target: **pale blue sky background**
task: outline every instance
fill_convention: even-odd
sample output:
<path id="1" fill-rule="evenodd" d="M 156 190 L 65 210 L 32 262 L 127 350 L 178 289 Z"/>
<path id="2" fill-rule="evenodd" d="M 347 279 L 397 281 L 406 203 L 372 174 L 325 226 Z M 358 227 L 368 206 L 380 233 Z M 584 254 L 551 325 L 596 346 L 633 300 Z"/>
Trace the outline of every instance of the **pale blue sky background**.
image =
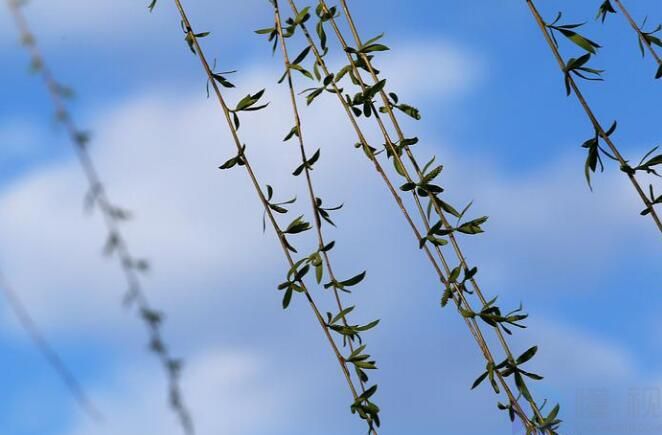
<path id="1" fill-rule="evenodd" d="M 662 417 L 633 419 L 628 414 L 628 401 L 644 389 L 662 388 L 662 297 L 660 240 L 651 220 L 637 216 L 641 207 L 625 177 L 612 165 L 595 177 L 593 194 L 583 181 L 584 150 L 578 146 L 591 135 L 591 127 L 573 98 L 565 97 L 562 77 L 523 1 L 476 2 L 422 1 L 351 1 L 365 37 L 384 32 L 392 50 L 377 57 L 391 88 L 423 111 L 423 121 L 406 123 L 407 131 L 423 140 L 416 150 L 422 161 L 434 154 L 446 167 L 441 180 L 453 202 L 475 201 L 475 213 L 490 215 L 486 234 L 462 241 L 488 294 L 499 294 L 505 307 L 525 303 L 531 326 L 512 341 L 519 352 L 537 343 L 541 349 L 533 368 L 547 377 L 535 387 L 536 396 L 562 403 L 563 434 L 653 434 Z M 206 100 L 202 71 L 184 44 L 172 1 L 162 0 L 152 16 L 138 1 L 35 0 L 25 11 L 55 73 L 79 93 L 72 107 L 79 121 L 94 132 L 94 155 L 114 199 L 134 211 L 137 218 L 125 228 L 135 250 L 151 259 L 155 268 L 145 284 L 150 297 L 168 314 L 166 334 L 176 353 L 188 360 L 183 383 L 201 434 L 283 435 L 364 433 L 363 424 L 348 412 L 349 396 L 336 364 L 307 306 L 298 299 L 283 313 L 276 288 L 286 269 L 273 234 L 262 234 L 260 208 L 243 171 L 221 173 L 215 168 L 234 152 L 212 100 Z M 0 15 L 0 266 L 30 307 L 37 321 L 84 383 L 107 419 L 101 426 L 88 421 L 18 327 L 11 312 L 0 302 L 0 433 L 12 435 L 179 434 L 165 401 L 165 384 L 160 368 L 146 351 L 143 325 L 119 304 L 124 288 L 117 266 L 99 255 L 104 240 L 99 216 L 82 214 L 84 182 L 64 133 L 56 125 L 41 82 L 27 74 L 27 60 L 5 10 Z M 369 277 L 346 302 L 357 305 L 358 321 L 382 318 L 382 324 L 365 338 L 381 369 L 373 377 L 379 384 L 384 434 L 510 434 L 511 429 L 488 386 L 468 391 L 484 364 L 463 323 L 452 309 L 441 310 L 434 276 L 369 162 L 351 146 L 355 141 L 331 94 L 303 114 L 310 147 L 322 146 L 322 158 L 315 171 L 319 194 L 330 203 L 345 202 L 328 237 L 337 240 L 336 269 L 348 276 L 367 268 Z M 298 166 L 295 144 L 279 142 L 292 124 L 284 88 L 274 85 L 281 72 L 280 60 L 252 30 L 271 25 L 272 15 L 267 1 L 218 2 L 186 1 L 196 30 L 213 32 L 204 45 L 222 70 L 239 68 L 231 100 L 267 86 L 270 109 L 244 118 L 242 132 L 262 182 L 273 184 L 283 196 L 304 195 L 303 184 L 278 168 Z M 616 142 L 633 162 L 660 140 L 660 82 L 653 80 L 655 62 L 640 57 L 635 37 L 621 16 L 610 16 L 605 26 L 592 20 L 601 1 L 540 1 L 540 10 L 550 19 L 561 8 L 569 21 L 589 21 L 585 32 L 604 46 L 593 65 L 607 70 L 604 83 L 581 84 L 603 122 L 619 119 Z M 658 0 L 627 1 L 635 17 L 661 22 L 662 8 Z M 583 406 L 603 400 L 600 419 Z M 330 294 L 315 290 L 320 305 L 330 308 Z M 580 52 L 564 42 L 561 50 L 569 56 Z M 308 212 L 304 201 L 295 208 Z"/>

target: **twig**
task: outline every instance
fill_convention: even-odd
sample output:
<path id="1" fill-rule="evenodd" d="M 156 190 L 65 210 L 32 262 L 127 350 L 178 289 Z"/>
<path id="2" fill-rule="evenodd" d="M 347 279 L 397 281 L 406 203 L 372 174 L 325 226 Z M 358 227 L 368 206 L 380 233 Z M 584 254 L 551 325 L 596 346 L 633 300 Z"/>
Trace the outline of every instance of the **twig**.
<path id="1" fill-rule="evenodd" d="M 403 130 L 395 114 L 385 86 L 378 92 L 382 99 L 384 111 L 388 116 L 397 134 L 399 143 L 404 144 L 402 148 L 415 171 L 419 179 L 424 179 L 425 175 L 406 140 Z M 466 258 L 461 249 L 447 217 L 441 206 L 436 193 L 430 192 L 430 204 L 440 219 L 442 225 L 448 232 L 448 237 L 455 253 L 460 262 L 462 268 L 466 270 L 470 269 Z M 348 59 L 356 79 L 364 92 L 367 88 L 357 64 L 351 57 L 351 49 L 344 38 L 333 14 L 329 14 L 331 24 Z M 403 170 L 405 178 L 409 183 L 414 183 L 406 168 L 395 145 L 386 132 L 386 128 L 378 113 L 377 108 L 373 106 L 376 120 L 394 159 L 396 159 Z M 364 46 L 346 0 L 341 0 L 342 10 L 358 48 Z M 376 69 L 373 67 L 371 57 L 357 50 L 357 55 L 371 76 L 374 85 L 380 82 Z M 508 359 L 514 362 L 515 358 L 501 330 L 498 325 L 493 328 Z M 488 302 L 474 277 L 469 280 L 482 305 L 486 306 Z M 541 422 L 543 418 L 535 401 L 531 399 L 530 404 L 536 416 Z M 428 218 L 423 212 L 421 216 L 427 228 L 431 226 Z M 328 14 L 330 9 L 324 0 L 319 1 Z M 444 258 L 440 246 L 435 246 L 439 257 Z M 414 196 L 417 190 L 412 190 Z"/>
<path id="2" fill-rule="evenodd" d="M 298 140 L 302 163 L 306 180 L 307 188 L 314 216 L 314 222 L 318 240 L 318 248 L 331 281 L 334 296 L 339 312 L 344 312 L 345 308 L 343 304 L 339 293 L 342 289 L 338 284 L 340 281 L 335 276 L 328 251 L 324 249 L 327 245 L 323 234 L 321 217 L 325 210 L 321 210 L 321 205 L 315 192 L 312 181 L 311 168 L 308 163 L 309 161 L 306 151 L 302 122 L 301 121 L 292 75 L 291 65 L 282 25 L 280 10 L 278 4 L 278 0 L 273 0 L 275 8 L 275 27 L 279 35 L 279 39 L 286 71 L 289 93 L 295 121 L 296 134 Z M 342 323 L 345 327 L 349 327 L 348 316 L 342 316 Z M 352 339 L 348 341 L 350 351 L 353 353 L 355 349 Z M 360 379 L 361 390 L 365 392 L 365 383 Z"/>
<path id="3" fill-rule="evenodd" d="M 659 202 L 655 198 L 649 199 L 635 176 L 635 171 L 624 158 L 615 144 L 610 137 L 610 133 L 601 125 L 589 104 L 579 88 L 575 80 L 570 73 L 568 66 L 563 59 L 557 46 L 547 28 L 547 24 L 543 19 L 532 0 L 525 0 L 534 18 L 554 56 L 561 70 L 565 75 L 566 83 L 575 95 L 594 128 L 596 133 L 607 145 L 614 159 L 618 161 L 621 169 L 627 176 L 646 207 L 642 214 L 650 214 L 658 229 L 662 235 L 662 221 L 655 210 L 654 205 Z"/>
<path id="4" fill-rule="evenodd" d="M 256 193 L 279 240 L 284 255 L 290 268 L 287 278 L 293 277 L 291 284 L 297 286 L 299 292 L 303 293 L 331 348 L 338 362 L 353 398 L 357 400 L 360 396 L 355 387 L 346 362 L 332 336 L 328 327 L 313 298 L 303 280 L 304 272 L 296 267 L 301 263 L 296 263 L 289 252 L 292 248 L 286 238 L 286 234 L 281 228 L 276 220 L 269 201 L 261 187 L 254 171 L 246 154 L 245 146 L 241 142 L 236 126 L 233 120 L 233 114 L 226 103 L 210 65 L 199 42 L 199 38 L 207 35 L 207 33 L 195 33 L 181 0 L 173 0 L 181 18 L 183 27 L 189 46 L 198 58 L 221 108 L 236 147 L 237 155 L 245 169 L 255 189 Z"/>
<path id="5" fill-rule="evenodd" d="M 414 223 L 402 200 L 379 162 L 375 157 L 374 148 L 370 147 L 357 122 L 351 108 L 342 96 L 342 92 L 337 86 L 333 78 L 328 85 L 337 96 L 347 114 L 362 147 L 384 181 L 418 240 L 424 239 Z M 475 319 L 464 318 L 489 365 L 495 364 L 486 342 Z M 316 58 L 317 65 L 321 68 L 326 77 L 333 77 L 327 67 L 322 55 L 313 40 L 305 25 L 301 23 L 300 25 Z M 530 424 L 526 415 L 521 409 L 505 380 L 497 370 L 495 374 L 509 398 L 512 406 L 528 427 Z M 447 278 L 437 263 L 427 245 L 423 245 L 422 248 L 443 283 L 454 286 Z M 470 310 L 468 303 L 461 291 L 454 291 L 452 297 L 460 310 Z M 289 0 L 293 13 L 298 17 L 301 13 L 293 1 Z M 450 270 L 442 257 L 445 269 Z M 419 212 L 422 209 L 419 204 Z"/>
<path id="6" fill-rule="evenodd" d="M 19 322 L 21 326 L 26 332 L 37 349 L 42 355 L 47 362 L 61 379 L 68 390 L 83 411 L 92 419 L 98 422 L 103 421 L 103 417 L 89 397 L 73 372 L 65 363 L 62 358 L 55 350 L 45 337 L 30 314 L 27 308 L 20 298 L 18 294 L 9 284 L 6 278 L 0 270 L 0 289 Z"/>

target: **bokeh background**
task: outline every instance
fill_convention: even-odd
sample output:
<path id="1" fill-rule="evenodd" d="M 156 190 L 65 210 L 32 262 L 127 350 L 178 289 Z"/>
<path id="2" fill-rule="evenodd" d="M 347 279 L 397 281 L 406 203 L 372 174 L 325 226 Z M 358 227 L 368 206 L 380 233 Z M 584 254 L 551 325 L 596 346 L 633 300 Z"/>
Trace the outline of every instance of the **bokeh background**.
<path id="1" fill-rule="evenodd" d="M 462 240 L 486 290 L 508 307 L 523 303 L 530 315 L 529 328 L 513 338 L 518 352 L 538 343 L 541 351 L 530 367 L 547 378 L 535 386 L 535 396 L 561 403 L 562 434 L 657 434 L 662 426 L 662 252 L 659 235 L 650 219 L 639 217 L 640 201 L 615 165 L 595 177 L 593 194 L 583 179 L 584 150 L 579 146 L 593 131 L 576 101 L 565 96 L 562 77 L 524 2 L 351 1 L 364 38 L 383 32 L 392 51 L 379 55 L 377 63 L 402 99 L 420 107 L 424 119 L 405 126 L 422 140 L 416 150 L 422 161 L 434 154 L 446 167 L 441 179 L 451 200 L 463 204 L 473 199 L 475 215 L 490 215 L 485 234 Z M 364 433 L 364 424 L 349 412 L 350 397 L 327 344 L 303 299 L 295 299 L 288 312 L 281 309 L 281 293 L 275 290 L 287 270 L 273 233 L 262 233 L 261 209 L 243 170 L 220 172 L 216 167 L 235 153 L 223 120 L 206 91 L 202 71 L 184 43 L 173 3 L 161 0 L 152 15 L 139 0 L 35 0 L 24 10 L 57 77 L 75 88 L 74 115 L 93 132 L 93 153 L 113 199 L 136 215 L 124 228 L 135 252 L 153 263 L 145 288 L 153 303 L 167 314 L 165 334 L 175 353 L 187 360 L 182 385 L 201 434 L 283 435 Z M 167 407 L 164 373 L 147 350 L 144 328 L 133 312 L 122 309 L 123 279 L 116 263 L 101 256 L 104 234 L 100 216 L 83 214 L 84 180 L 63 130 L 57 126 L 41 81 L 27 73 L 27 60 L 7 11 L 0 8 L 0 265 L 40 326 L 75 371 L 106 418 L 101 425 L 87 419 L 28 339 L 4 301 L 0 301 L 0 433 L 14 435 L 132 435 L 180 433 Z M 304 127 L 310 146 L 322 146 L 322 157 L 314 172 L 320 195 L 329 203 L 345 203 L 327 237 L 338 241 L 333 255 L 340 275 L 351 276 L 367 268 L 367 278 L 346 301 L 357 306 L 358 321 L 381 318 L 381 325 L 365 337 L 380 369 L 375 373 L 385 435 L 444 433 L 479 435 L 519 433 L 496 408 L 494 396 L 487 383 L 471 393 L 468 389 L 485 365 L 462 320 L 452 309 L 439 309 L 440 287 L 388 194 L 355 142 L 340 107 L 330 94 L 304 112 Z M 272 184 L 280 197 L 305 196 L 303 181 L 289 175 L 299 161 L 295 145 L 280 141 L 292 124 L 285 87 L 275 85 L 282 70 L 281 60 L 253 30 L 272 25 L 271 6 L 264 0 L 185 2 L 196 30 L 213 32 L 203 43 L 221 70 L 238 69 L 233 100 L 265 87 L 270 109 L 243 117 L 242 133 L 261 182 Z M 581 83 L 603 122 L 620 121 L 615 140 L 633 162 L 660 141 L 660 83 L 654 81 L 655 63 L 648 57 L 642 61 L 635 36 L 621 16 L 610 16 L 605 26 L 592 20 L 601 1 L 538 2 L 547 19 L 562 9 L 568 22 L 588 21 L 585 32 L 604 46 L 593 65 L 607 70 L 604 83 Z M 627 1 L 634 16 L 656 25 L 662 18 L 660 0 Z M 323 307 L 332 307 L 329 291 L 313 292 Z M 340 67 L 342 54 L 330 34 L 335 52 L 330 58 Z M 566 56 L 581 54 L 573 45 L 561 44 Z M 300 201 L 293 212 L 308 212 L 307 202 Z"/>

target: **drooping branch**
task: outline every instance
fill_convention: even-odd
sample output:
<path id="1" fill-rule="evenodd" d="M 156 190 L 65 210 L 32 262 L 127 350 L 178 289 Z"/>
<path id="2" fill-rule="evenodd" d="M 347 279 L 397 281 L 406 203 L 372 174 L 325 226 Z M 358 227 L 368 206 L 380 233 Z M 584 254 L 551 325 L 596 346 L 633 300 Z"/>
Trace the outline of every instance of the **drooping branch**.
<path id="1" fill-rule="evenodd" d="M 303 62 L 310 52 L 310 47 L 305 48 L 292 62 L 289 55 L 286 39 L 294 35 L 294 28 L 288 27 L 287 34 L 283 25 L 278 0 L 273 0 L 275 20 L 273 28 L 262 30 L 258 33 L 268 33 L 278 39 L 281 47 L 285 72 L 284 78 L 287 82 L 295 125 L 284 140 L 288 140 L 295 136 L 298 142 L 301 159 L 301 164 L 294 172 L 295 176 L 304 175 L 311 205 L 314 216 L 314 221 L 318 242 L 318 249 L 313 255 L 313 263 L 316 269 L 316 276 L 319 284 L 323 278 L 323 273 L 325 268 L 330 280 L 325 286 L 332 288 L 338 311 L 337 315 L 342 318 L 338 326 L 330 325 L 333 331 L 341 335 L 344 342 L 349 343 L 350 357 L 345 359 L 353 365 L 363 393 L 367 392 L 365 384 L 368 380 L 367 370 L 377 369 L 375 361 L 368 361 L 369 356 L 364 352 L 366 345 L 362 344 L 356 349 L 354 344 L 355 340 L 362 341 L 358 333 L 354 334 L 349 322 L 349 313 L 354 311 L 354 307 L 346 308 L 343 304 L 339 292 L 349 292 L 348 283 L 355 285 L 365 276 L 365 272 L 343 281 L 336 278 L 330 258 L 330 250 L 326 249 L 327 244 L 324 237 L 322 226 L 323 221 L 335 226 L 329 215 L 329 211 L 334 211 L 342 207 L 324 208 L 322 199 L 317 196 L 313 186 L 312 175 L 313 165 L 319 160 L 320 150 L 316 151 L 312 157 L 308 158 L 305 144 L 304 135 L 294 83 L 293 71 L 305 72 L 299 65 Z M 370 416 L 370 410 L 374 402 L 368 403 L 354 403 L 353 407 L 366 416 Z"/>
<path id="2" fill-rule="evenodd" d="M 130 306 L 135 306 L 148 331 L 150 350 L 156 355 L 163 367 L 168 379 L 169 404 L 177 416 L 183 432 L 188 435 L 194 435 L 193 419 L 184 403 L 179 383 L 182 369 L 182 361 L 173 357 L 162 335 L 163 314 L 152 307 L 143 290 L 141 275 L 149 269 L 149 264 L 146 260 L 135 257 L 131 252 L 121 229 L 121 224 L 131 216 L 129 212 L 115 205 L 109 198 L 89 150 L 90 135 L 78 128 L 65 102 L 66 97 L 70 94 L 70 90 L 56 79 L 48 67 L 25 18 L 21 7 L 27 2 L 20 0 L 6 0 L 19 30 L 23 44 L 30 54 L 32 69 L 40 75 L 48 91 L 54 106 L 57 120 L 65 129 L 71 141 L 89 186 L 86 203 L 90 207 L 95 207 L 101 214 L 107 229 L 106 254 L 115 255 L 124 274 L 128 289 L 125 295 L 125 302 Z"/>
<path id="3" fill-rule="evenodd" d="M 631 27 L 637 35 L 639 45 L 642 57 L 646 55 L 644 50 L 647 50 L 656 62 L 658 66 L 655 77 L 657 79 L 662 79 L 662 59 L 657 52 L 655 47 L 662 47 L 662 39 L 656 34 L 662 30 L 662 25 L 659 25 L 649 32 L 645 30 L 646 19 L 641 26 L 637 24 L 621 0 L 613 0 L 622 13 Z M 603 24 L 608 14 L 616 14 L 617 12 L 612 4 L 612 0 L 605 0 L 600 7 L 596 18 L 601 19 Z"/>
<path id="4" fill-rule="evenodd" d="M 649 185 L 649 197 L 636 177 L 637 172 L 655 173 L 655 166 L 662 165 L 662 155 L 658 155 L 648 158 L 655 149 L 650 152 L 634 167 L 624 158 L 611 137 L 617 126 L 615 121 L 609 129 L 603 127 L 579 87 L 576 78 L 587 80 L 600 80 L 600 70 L 588 67 L 587 63 L 600 46 L 596 43 L 576 32 L 578 24 L 571 24 L 559 25 L 561 14 L 551 23 L 547 23 L 542 17 L 532 0 L 525 0 L 527 5 L 553 54 L 564 76 L 567 94 L 574 94 L 589 120 L 594 130 L 594 135 L 582 145 L 588 152 L 585 168 L 586 177 L 590 186 L 590 173 L 595 172 L 598 165 L 603 168 L 601 155 L 616 161 L 619 165 L 620 169 L 628 178 L 645 206 L 640 215 L 650 215 L 662 236 L 662 222 L 654 206 L 662 204 L 662 193 L 656 194 L 652 184 Z M 579 58 L 571 58 L 566 62 L 561 55 L 556 37 L 555 32 L 560 34 L 587 52 Z M 607 145 L 608 151 L 601 146 L 601 141 Z"/>
<path id="5" fill-rule="evenodd" d="M 195 33 L 181 0 L 173 0 L 181 19 L 186 41 L 190 49 L 198 58 L 219 105 L 232 137 L 236 150 L 236 156 L 221 165 L 221 169 L 228 169 L 238 166 L 243 166 L 257 195 L 266 216 L 278 239 L 288 266 L 287 280 L 278 287 L 284 292 L 283 303 L 284 308 L 288 307 L 294 293 L 302 294 L 307 301 L 340 367 L 355 403 L 360 403 L 369 407 L 371 396 L 376 392 L 376 385 L 360 394 L 357 390 L 348 367 L 348 361 L 342 354 L 331 333 L 332 327 L 348 313 L 342 313 L 326 322 L 304 280 L 310 269 L 311 260 L 307 258 L 295 261 L 292 254 L 297 252 L 288 237 L 310 230 L 310 224 L 301 217 L 296 218 L 284 230 L 278 222 L 274 213 L 284 214 L 288 211 L 282 206 L 290 202 L 276 203 L 272 202 L 273 188 L 267 185 L 266 192 L 261 186 L 247 154 L 246 147 L 241 140 L 239 134 L 241 112 L 263 109 L 267 105 L 258 103 L 265 91 L 257 92 L 244 98 L 232 109 L 228 106 L 220 87 L 228 88 L 235 87 L 223 75 L 213 70 L 200 44 L 200 39 L 209 36 L 208 32 Z M 373 408 L 369 414 L 365 414 L 364 408 L 358 409 L 352 408 L 352 411 L 358 412 L 369 424 L 369 429 L 376 433 L 374 427 L 379 423 Z M 352 327 L 355 332 L 363 332 L 375 326 L 376 322 L 370 324 Z M 330 243 L 322 249 L 327 252 L 334 246 Z M 155 0 L 150 5 L 151 10 L 156 4 Z"/>
<path id="6" fill-rule="evenodd" d="M 379 109 L 372 103 L 373 116 L 383 135 L 387 149 L 394 160 L 396 167 L 405 179 L 407 188 L 412 191 L 416 201 L 420 204 L 421 198 L 416 198 L 420 194 L 429 199 L 428 210 L 434 210 L 440 221 L 435 225 L 448 238 L 462 269 L 467 270 L 471 269 L 455 235 L 464 231 L 456 231 L 446 215 L 451 214 L 458 218 L 459 213 L 451 206 L 438 197 L 442 189 L 430 183 L 434 178 L 421 169 L 422 165 L 416 160 L 411 148 L 417 141 L 407 139 L 395 113 L 395 108 L 400 112 L 416 119 L 420 119 L 420 114 L 417 108 L 399 102 L 396 94 L 387 90 L 387 81 L 379 79 L 379 74 L 372 64 L 373 54 L 388 50 L 386 46 L 378 42 L 379 37 L 366 42 L 362 41 L 346 0 L 341 0 L 342 10 L 351 31 L 356 47 L 349 47 L 337 22 L 336 15 L 324 0 L 320 0 L 319 5 L 325 13 L 347 57 L 352 80 L 359 86 L 364 94 L 371 88 L 383 82 L 378 93 L 381 97 L 383 105 Z M 514 357 L 503 331 L 510 331 L 497 322 L 493 322 L 494 318 L 490 318 L 490 322 L 509 361 L 514 362 Z M 478 284 L 474 274 L 467 282 L 479 298 L 484 310 L 494 311 L 495 305 L 487 300 Z M 387 128 L 379 115 L 380 112 L 386 113 L 397 135 L 397 144 L 392 141 L 387 133 Z M 524 394 L 525 398 L 530 404 L 535 415 L 535 419 L 541 426 L 544 419 L 536 402 L 529 394 Z M 433 243 L 442 261 L 447 263 L 440 249 L 447 241 L 434 236 L 424 241 Z M 416 183 L 407 171 L 403 158 L 404 153 L 420 181 Z M 372 83 L 368 86 L 362 77 L 361 69 L 371 75 Z M 430 229 L 429 215 L 421 214 L 427 228 Z M 519 383 L 526 392 L 529 392 L 523 379 Z"/>
<path id="7" fill-rule="evenodd" d="M 445 269 L 449 272 L 448 278 L 444 276 L 444 272 L 432 253 L 427 243 L 422 242 L 428 237 L 421 234 L 391 181 L 376 157 L 376 149 L 369 145 L 356 119 L 360 110 L 353 105 L 357 103 L 363 106 L 363 111 L 372 114 L 377 112 L 373 108 L 371 100 L 379 91 L 383 83 L 363 92 L 362 96 L 357 96 L 353 99 L 349 96 L 343 97 L 342 90 L 338 87 L 337 82 L 344 75 L 348 73 L 347 68 L 336 75 L 330 73 L 323 58 L 326 53 L 325 42 L 327 38 L 318 24 L 317 31 L 322 41 L 323 53 L 318 49 L 305 25 L 307 19 L 308 9 L 298 10 L 293 1 L 289 1 L 295 18 L 288 19 L 288 24 L 296 23 L 302 30 L 316 59 L 314 71 L 319 75 L 318 79 L 325 78 L 322 88 L 312 89 L 307 98 L 309 103 L 313 101 L 324 91 L 328 91 L 337 95 L 359 139 L 358 147 L 362 148 L 386 184 L 408 223 L 412 229 L 423 250 L 443 283 L 454 290 L 448 297 L 453 299 L 462 313 L 474 313 L 464 295 L 464 291 L 459 291 L 460 283 L 453 281 L 458 279 L 460 268 L 451 268 L 443 258 L 440 259 Z M 509 398 L 510 404 L 506 406 L 515 414 L 519 415 L 527 427 L 532 427 L 500 370 L 490 370 L 490 379 L 497 379 Z M 488 367 L 496 367 L 503 368 L 503 364 L 496 364 L 474 317 L 468 315 L 463 317 L 488 362 Z M 469 231 L 475 230 L 480 225 L 479 221 L 463 223 L 462 229 Z M 328 20 L 328 14 L 318 8 L 318 16 L 320 12 Z M 403 169 L 396 164 L 396 168 L 401 174 Z M 426 234 L 432 238 L 431 227 Z M 515 371 L 504 371 L 508 376 Z M 419 204 L 419 211 L 426 215 Z M 370 98 L 364 98 L 367 94 Z"/>

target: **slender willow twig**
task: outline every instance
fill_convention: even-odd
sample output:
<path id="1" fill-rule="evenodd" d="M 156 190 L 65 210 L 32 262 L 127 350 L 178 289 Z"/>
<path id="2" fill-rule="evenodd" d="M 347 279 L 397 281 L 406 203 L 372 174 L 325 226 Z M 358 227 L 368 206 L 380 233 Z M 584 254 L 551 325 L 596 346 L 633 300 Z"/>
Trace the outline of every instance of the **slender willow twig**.
<path id="1" fill-rule="evenodd" d="M 170 406 L 176 414 L 183 431 L 187 435 L 194 435 L 193 420 L 184 403 L 179 384 L 182 362 L 171 355 L 163 339 L 161 330 L 163 315 L 151 307 L 143 291 L 140 275 L 148 266 L 146 262 L 133 256 L 120 229 L 120 223 L 128 217 L 127 212 L 115 206 L 109 199 L 88 148 L 89 137 L 77 127 L 64 101 L 66 93 L 63 86 L 56 80 L 47 66 L 34 37 L 21 10 L 23 2 L 19 0 L 7 0 L 9 7 L 18 27 L 23 44 L 31 55 L 33 69 L 39 72 L 49 92 L 58 121 L 63 125 L 72 143 L 89 186 L 89 193 L 87 198 L 102 214 L 108 233 L 106 252 L 116 254 L 125 277 L 128 288 L 125 301 L 136 305 L 148 331 L 151 351 L 155 353 L 162 365 L 168 377 Z"/>
<path id="2" fill-rule="evenodd" d="M 642 28 L 639 27 L 623 4 L 621 0 L 613 0 L 626 18 L 630 25 L 637 34 L 641 42 L 642 46 L 646 46 L 649 51 L 658 64 L 658 68 L 662 68 L 662 59 L 653 46 L 653 45 L 645 36 L 643 32 Z"/>
<path id="3" fill-rule="evenodd" d="M 339 27 L 333 14 L 329 14 L 331 24 L 338 39 L 346 54 L 355 76 L 364 92 L 367 87 L 362 77 L 361 72 L 352 58 L 348 45 Z M 399 142 L 406 144 L 404 132 L 389 101 L 386 88 L 382 88 L 379 92 L 383 102 L 385 110 L 396 132 Z M 409 183 L 413 181 L 407 172 L 406 167 L 396 149 L 395 145 L 386 132 L 386 128 L 378 114 L 379 112 L 375 110 L 375 118 L 394 159 L 399 160 L 399 164 L 404 170 L 405 177 Z M 346 0 L 341 0 L 342 8 L 357 47 L 362 47 L 363 43 Z M 449 231 L 448 237 L 462 268 L 469 269 L 468 263 L 453 232 Z M 370 73 L 374 85 L 380 80 L 369 56 L 359 51 L 358 55 Z M 511 362 L 515 359 L 503 333 L 497 325 L 493 328 L 507 357 Z M 422 179 L 424 175 L 409 145 L 404 145 L 403 148 L 418 177 Z M 431 200 L 432 206 L 441 220 L 443 227 L 447 229 L 452 228 L 445 213 L 436 200 Z M 488 302 L 476 280 L 473 276 L 469 281 L 484 307 Z M 532 399 L 530 405 L 537 418 L 542 419 L 539 407 Z M 320 3 L 328 13 L 330 9 L 324 0 L 320 0 Z M 426 223 L 428 229 L 430 225 L 428 217 L 423 213 L 422 218 Z M 436 250 L 441 251 L 437 245 Z M 440 256 L 444 255 L 439 251 Z M 412 195 L 416 195 L 415 190 Z"/>
<path id="4" fill-rule="evenodd" d="M 291 269 L 295 269 L 295 263 L 290 253 L 285 234 L 277 222 L 265 194 L 260 186 L 256 175 L 251 165 L 232 119 L 230 110 L 215 79 L 214 74 L 198 40 L 199 36 L 195 33 L 183 6 L 181 0 L 173 0 L 179 13 L 188 39 L 198 57 L 220 105 L 238 153 L 241 157 L 247 173 L 270 222 L 279 240 L 284 255 Z M 345 360 L 333 338 L 327 325 L 302 278 L 295 278 L 306 298 L 338 362 L 351 393 L 355 400 L 359 397 Z"/>
<path id="5" fill-rule="evenodd" d="M 643 202 L 661 234 L 662 234 L 662 221 L 656 211 L 653 203 L 647 196 L 636 177 L 632 169 L 599 121 L 581 91 L 575 80 L 566 70 L 567 66 L 561 55 L 559 50 L 549 33 L 546 23 L 543 19 L 532 0 L 525 0 L 534 18 L 553 54 L 561 70 L 566 76 L 567 83 L 571 88 L 598 135 L 607 145 L 619 164 L 621 169 L 627 176 Z"/>
<path id="6" fill-rule="evenodd" d="M 16 316 L 21 326 L 26 332 L 37 349 L 42 355 L 47 362 L 61 379 L 68 390 L 83 411 L 95 421 L 102 421 L 103 417 L 94 404 L 89 398 L 81 384 L 72 371 L 65 363 L 62 358 L 55 350 L 45 337 L 30 314 L 27 308 L 20 298 L 18 294 L 9 284 L 6 278 L 0 270 L 0 292 L 2 292 L 10 307 Z"/>
<path id="7" fill-rule="evenodd" d="M 422 236 L 392 183 L 370 147 L 349 106 L 342 96 L 342 91 L 336 86 L 335 81 L 331 80 L 330 85 L 346 112 L 351 123 L 364 150 L 374 165 L 377 171 L 384 181 L 418 240 L 422 240 Z M 494 364 L 494 359 L 475 319 L 464 319 L 489 364 Z M 533 429 L 525 413 L 521 408 L 510 387 L 500 373 L 496 371 L 496 375 L 508 397 L 511 404 L 529 430 Z M 321 54 L 305 25 L 301 24 L 302 30 L 322 70 L 327 77 L 331 75 Z M 442 282 L 449 283 L 429 248 L 425 244 L 422 248 Z M 452 296 L 458 308 L 471 309 L 471 307 L 461 291 L 454 291 Z M 294 14 L 299 16 L 299 11 L 295 4 L 292 0 L 288 0 Z M 452 270 L 443 257 L 441 259 L 447 274 Z M 419 203 L 419 212 L 425 213 Z"/>
<path id="8" fill-rule="evenodd" d="M 339 282 L 334 273 L 328 250 L 324 249 L 327 245 L 323 234 L 320 204 L 317 199 L 312 180 L 311 169 L 307 162 L 309 161 L 307 155 L 302 124 L 293 80 L 290 59 L 287 46 L 286 39 L 284 35 L 280 10 L 277 0 L 273 0 L 275 12 L 275 23 L 278 34 L 286 71 L 287 81 L 293 114 L 295 122 L 296 134 L 298 140 L 300 153 L 310 201 L 313 210 L 315 227 L 317 235 L 319 251 L 322 253 L 323 260 L 331 281 L 335 300 L 339 312 L 343 312 L 345 309 L 340 296 L 340 290 L 337 283 Z M 345 327 L 349 327 L 348 316 L 342 316 L 342 322 Z M 348 341 L 350 351 L 353 353 L 355 349 L 352 339 Z M 365 393 L 365 384 L 363 380 L 359 379 L 361 390 Z"/>

